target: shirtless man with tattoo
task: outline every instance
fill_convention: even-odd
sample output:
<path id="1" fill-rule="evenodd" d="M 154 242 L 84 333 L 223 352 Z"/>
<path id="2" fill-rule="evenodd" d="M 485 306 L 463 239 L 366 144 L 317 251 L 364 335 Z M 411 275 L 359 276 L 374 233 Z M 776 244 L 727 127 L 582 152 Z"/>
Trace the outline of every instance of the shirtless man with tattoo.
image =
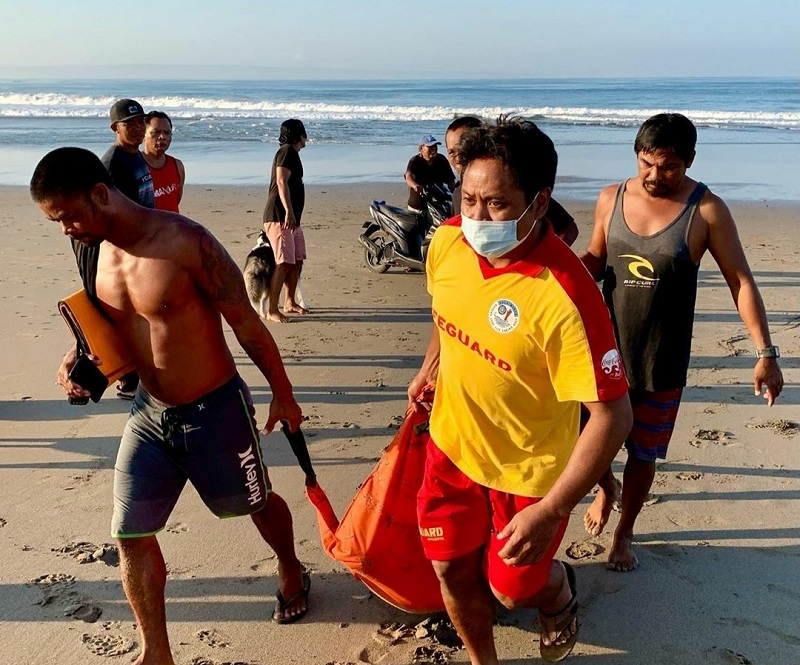
<path id="1" fill-rule="evenodd" d="M 111 319 L 129 350 L 141 379 L 123 435 L 115 466 L 112 532 L 120 550 L 122 582 L 143 640 L 137 664 L 173 665 L 167 632 L 164 593 L 167 569 L 155 534 L 163 528 L 187 480 L 191 481 L 208 507 L 219 517 L 249 515 L 263 538 L 274 550 L 278 559 L 279 594 L 273 620 L 285 624 L 306 614 L 310 579 L 295 555 L 291 514 L 284 500 L 272 491 L 266 467 L 262 462 L 251 394 L 239 375 L 223 333 L 222 318 L 230 325 L 240 344 L 268 381 L 273 395 L 265 432 L 284 420 L 293 431 L 301 424 L 301 413 L 274 340 L 250 305 L 240 270 L 216 238 L 201 225 L 177 214 L 140 207 L 115 188 L 106 169 L 93 153 L 79 148 L 60 148 L 46 155 L 36 167 L 30 186 L 31 195 L 48 219 L 61 225 L 64 234 L 84 245 L 99 247 L 95 293 L 104 314 Z M 65 355 L 57 377 L 69 397 L 80 398 L 88 393 L 68 378 L 77 355 L 75 348 Z"/>

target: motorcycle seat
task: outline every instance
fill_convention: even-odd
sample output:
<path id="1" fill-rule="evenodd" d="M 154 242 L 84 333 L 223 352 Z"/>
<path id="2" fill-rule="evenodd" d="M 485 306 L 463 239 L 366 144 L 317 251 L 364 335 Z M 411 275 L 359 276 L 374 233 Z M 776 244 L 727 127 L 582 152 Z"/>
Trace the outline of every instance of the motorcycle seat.
<path id="1" fill-rule="evenodd" d="M 405 208 L 400 207 L 376 201 L 372 204 L 378 211 L 396 220 L 399 224 L 405 228 L 412 228 L 420 221 L 420 215 Z"/>

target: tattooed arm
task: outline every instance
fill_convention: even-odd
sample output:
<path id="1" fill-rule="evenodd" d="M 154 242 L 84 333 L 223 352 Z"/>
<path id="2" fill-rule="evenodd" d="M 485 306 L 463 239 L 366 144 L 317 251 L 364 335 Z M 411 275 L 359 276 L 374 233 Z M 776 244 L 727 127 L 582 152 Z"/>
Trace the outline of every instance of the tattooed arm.
<path id="1" fill-rule="evenodd" d="M 230 326 L 242 347 L 266 378 L 272 390 L 273 398 L 270 409 L 270 414 L 265 430 L 270 431 L 279 421 L 288 420 L 292 432 L 300 426 L 301 412 L 293 396 L 292 387 L 287 375 L 275 341 L 252 307 L 247 296 L 242 273 L 219 241 L 203 227 L 197 226 L 199 244 L 199 261 L 193 275 L 200 288 L 213 303 Z"/>

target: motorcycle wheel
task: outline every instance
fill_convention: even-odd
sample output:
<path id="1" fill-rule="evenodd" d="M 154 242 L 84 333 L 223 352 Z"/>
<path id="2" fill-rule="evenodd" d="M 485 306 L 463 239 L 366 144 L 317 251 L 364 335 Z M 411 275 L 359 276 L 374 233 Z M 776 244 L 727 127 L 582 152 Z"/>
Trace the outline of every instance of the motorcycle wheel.
<path id="1" fill-rule="evenodd" d="M 369 270 L 375 273 L 382 274 L 386 272 L 390 266 L 381 260 L 380 256 L 377 256 L 367 248 L 364 248 L 364 256 L 366 264 Z M 367 236 L 372 241 L 382 249 L 386 243 L 386 237 L 383 231 L 376 229 Z"/>

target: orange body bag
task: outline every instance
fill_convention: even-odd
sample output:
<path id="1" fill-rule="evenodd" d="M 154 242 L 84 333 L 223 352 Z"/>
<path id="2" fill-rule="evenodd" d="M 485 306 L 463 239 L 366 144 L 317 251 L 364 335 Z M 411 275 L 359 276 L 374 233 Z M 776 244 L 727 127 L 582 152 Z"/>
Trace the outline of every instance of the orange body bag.
<path id="1" fill-rule="evenodd" d="M 375 594 L 389 604 L 411 613 L 430 613 L 444 610 L 439 583 L 431 564 L 424 554 L 420 537 L 416 509 L 416 497 L 423 480 L 427 444 L 430 438 L 427 429 L 428 414 L 410 409 L 396 435 L 371 473 L 361 486 L 340 521 L 336 516 L 326 494 L 316 482 L 307 482 L 306 493 L 316 509 L 323 548 L 331 558 L 343 564 Z"/>

